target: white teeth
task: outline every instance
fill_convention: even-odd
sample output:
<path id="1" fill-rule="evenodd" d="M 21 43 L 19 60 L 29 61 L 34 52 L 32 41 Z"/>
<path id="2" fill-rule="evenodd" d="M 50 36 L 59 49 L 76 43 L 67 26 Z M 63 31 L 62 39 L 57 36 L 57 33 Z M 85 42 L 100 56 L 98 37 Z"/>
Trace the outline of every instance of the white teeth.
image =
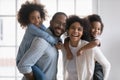
<path id="1" fill-rule="evenodd" d="M 74 37 L 78 37 L 78 35 L 71 35 Z"/>

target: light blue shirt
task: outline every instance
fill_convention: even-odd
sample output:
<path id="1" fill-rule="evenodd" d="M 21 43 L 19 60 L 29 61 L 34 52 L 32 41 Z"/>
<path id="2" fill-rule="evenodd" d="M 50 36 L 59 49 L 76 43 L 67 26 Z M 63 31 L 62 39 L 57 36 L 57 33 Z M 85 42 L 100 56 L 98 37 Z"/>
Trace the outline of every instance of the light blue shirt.
<path id="1" fill-rule="evenodd" d="M 51 46 L 47 41 L 42 38 L 38 37 L 35 37 L 33 40 L 33 41 L 30 48 L 27 51 L 21 59 L 17 66 L 18 66 L 19 71 L 24 74 L 25 73 L 30 73 L 32 70 L 31 66 L 32 67 L 34 65 L 36 65 L 41 68 L 42 71 L 44 72 L 47 79 L 48 80 L 56 80 L 57 78 L 57 68 L 58 56 L 58 52 L 56 48 L 54 47 L 56 46 Z M 47 31 L 50 32 L 50 30 Z"/>
<path id="2" fill-rule="evenodd" d="M 41 37 L 50 43 L 52 46 L 57 43 L 55 39 L 56 38 L 53 38 L 50 34 L 46 32 L 46 27 L 43 25 L 39 26 L 41 27 L 39 28 L 32 24 L 29 24 L 28 27 L 29 28 L 27 28 L 22 41 L 19 47 L 18 54 L 17 53 L 16 63 L 18 64 L 20 60 L 28 49 L 29 49 L 31 44 L 33 40 L 36 36 Z"/>

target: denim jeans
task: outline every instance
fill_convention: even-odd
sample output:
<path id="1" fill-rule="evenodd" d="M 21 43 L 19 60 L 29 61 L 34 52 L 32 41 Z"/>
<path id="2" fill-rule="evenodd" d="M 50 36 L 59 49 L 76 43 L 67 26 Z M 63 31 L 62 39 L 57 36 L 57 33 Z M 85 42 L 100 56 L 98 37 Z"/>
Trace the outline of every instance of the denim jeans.
<path id="1" fill-rule="evenodd" d="M 45 74 L 42 72 L 42 70 L 35 65 L 33 66 L 32 67 L 33 72 L 35 79 L 36 80 L 46 80 Z"/>
<path id="2" fill-rule="evenodd" d="M 95 68 L 93 78 L 93 80 L 104 80 L 103 68 L 102 67 L 98 62 L 95 62 Z"/>

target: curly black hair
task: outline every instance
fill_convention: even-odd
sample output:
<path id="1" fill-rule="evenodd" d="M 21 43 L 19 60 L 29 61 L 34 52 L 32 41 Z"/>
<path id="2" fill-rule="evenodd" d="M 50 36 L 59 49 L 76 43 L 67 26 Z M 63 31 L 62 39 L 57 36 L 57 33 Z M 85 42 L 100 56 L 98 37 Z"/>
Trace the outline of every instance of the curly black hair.
<path id="1" fill-rule="evenodd" d="M 104 25 L 100 16 L 101 15 L 95 14 L 90 15 L 88 16 L 88 20 L 90 24 L 96 21 L 101 23 L 101 34 L 103 31 Z"/>
<path id="2" fill-rule="evenodd" d="M 20 10 L 18 12 L 17 17 L 19 24 L 20 22 L 21 27 L 26 27 L 30 22 L 29 21 L 29 17 L 30 13 L 31 13 L 36 10 L 37 12 L 38 10 L 43 21 L 45 20 L 47 15 L 47 11 L 45 10 L 45 6 L 43 4 L 39 3 L 40 4 L 34 3 L 31 2 L 31 3 L 27 1 L 23 4 L 22 3 Z"/>
<path id="3" fill-rule="evenodd" d="M 71 27 L 69 26 L 75 22 L 79 22 L 83 28 L 84 24 L 83 18 L 82 20 L 79 16 L 75 15 L 70 15 L 68 19 L 66 21 L 66 30 L 67 30 Z"/>
<path id="4" fill-rule="evenodd" d="M 83 34 L 81 38 L 81 39 L 85 40 L 90 41 L 90 39 L 91 39 L 89 34 L 90 32 L 90 28 L 89 24 L 87 20 L 83 18 L 78 17 L 80 16 L 74 15 L 73 15 L 69 16 L 69 17 L 66 21 L 66 30 L 69 30 L 71 24 L 73 24 L 75 22 L 79 22 L 80 24 L 83 28 Z"/>

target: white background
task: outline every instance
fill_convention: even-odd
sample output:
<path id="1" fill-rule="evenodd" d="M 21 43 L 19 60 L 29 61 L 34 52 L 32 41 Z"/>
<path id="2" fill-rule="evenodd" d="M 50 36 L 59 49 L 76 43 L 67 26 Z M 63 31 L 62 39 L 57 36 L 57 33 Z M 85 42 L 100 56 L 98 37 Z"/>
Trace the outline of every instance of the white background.
<path id="1" fill-rule="evenodd" d="M 120 80 L 120 8 L 119 10 L 120 4 L 120 0 L 98 0 L 98 14 L 100 14 L 103 20 L 104 24 L 104 30 L 102 36 L 102 47 L 101 45 L 102 50 L 104 53 L 106 57 L 107 57 L 111 64 L 111 70 L 109 78 L 109 80 Z"/>

